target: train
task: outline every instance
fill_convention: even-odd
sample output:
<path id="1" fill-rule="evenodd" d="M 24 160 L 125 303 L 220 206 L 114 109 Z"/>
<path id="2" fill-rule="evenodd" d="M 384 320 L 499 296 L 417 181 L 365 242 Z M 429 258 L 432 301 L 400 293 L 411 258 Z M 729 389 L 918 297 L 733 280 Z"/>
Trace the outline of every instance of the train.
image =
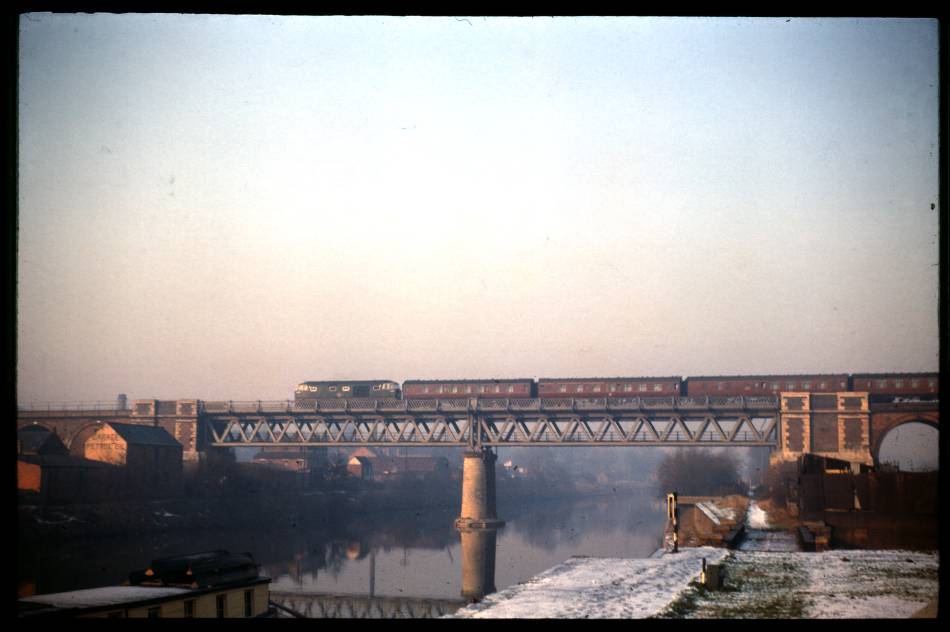
<path id="1" fill-rule="evenodd" d="M 759 396 L 774 395 L 780 392 L 867 392 L 871 401 L 892 401 L 897 398 L 936 400 L 939 395 L 939 373 L 864 373 L 854 374 L 776 375 L 741 376 L 552 378 L 429 380 L 410 379 L 401 383 L 391 380 L 359 380 L 305 381 L 296 385 L 294 401 L 304 401 L 329 398 L 428 399 L 502 398 L 507 399 L 589 397 L 646 397 Z"/>

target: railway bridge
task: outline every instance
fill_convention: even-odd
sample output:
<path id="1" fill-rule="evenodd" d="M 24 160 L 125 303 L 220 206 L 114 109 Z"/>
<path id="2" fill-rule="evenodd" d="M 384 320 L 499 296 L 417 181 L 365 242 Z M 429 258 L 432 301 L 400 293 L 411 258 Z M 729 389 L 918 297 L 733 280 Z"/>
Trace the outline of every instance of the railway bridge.
<path id="1" fill-rule="evenodd" d="M 475 526 L 494 520 L 494 449 L 505 446 L 563 447 L 620 446 L 712 447 L 719 446 L 764 446 L 770 449 L 773 461 L 792 461 L 807 453 L 867 465 L 877 463 L 881 444 L 888 431 L 904 423 L 921 422 L 939 428 L 938 402 L 869 403 L 868 393 L 850 391 L 835 393 L 783 392 L 776 396 L 487 399 L 441 399 L 421 400 L 352 398 L 285 401 L 135 400 L 130 408 L 55 405 L 31 406 L 18 411 L 18 428 L 35 424 L 55 431 L 74 454 L 82 454 L 84 441 L 107 421 L 162 426 L 183 446 L 184 459 L 195 462 L 203 452 L 236 447 L 270 447 L 435 446 L 464 448 L 462 517 Z"/>

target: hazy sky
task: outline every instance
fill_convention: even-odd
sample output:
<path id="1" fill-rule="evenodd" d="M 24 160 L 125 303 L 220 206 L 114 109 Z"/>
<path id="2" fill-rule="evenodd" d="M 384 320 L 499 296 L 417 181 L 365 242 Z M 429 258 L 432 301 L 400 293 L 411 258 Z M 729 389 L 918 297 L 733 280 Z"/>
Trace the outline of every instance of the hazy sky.
<path id="1" fill-rule="evenodd" d="M 340 378 L 456 378 L 902 371 L 938 369 L 938 29 L 936 20 L 655 18 L 423 18 L 29 14 L 21 17 L 19 83 L 18 397 L 23 401 L 131 398 L 284 399 L 300 380 Z"/>

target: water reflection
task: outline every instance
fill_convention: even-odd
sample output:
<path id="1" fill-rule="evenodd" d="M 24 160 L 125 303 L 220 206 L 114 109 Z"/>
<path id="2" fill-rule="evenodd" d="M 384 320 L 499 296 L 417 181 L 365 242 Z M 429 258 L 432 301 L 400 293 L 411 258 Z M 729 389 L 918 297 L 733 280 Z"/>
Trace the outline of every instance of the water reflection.
<path id="1" fill-rule="evenodd" d="M 658 547 L 664 525 L 664 505 L 652 503 L 648 496 L 613 496 L 594 500 L 499 503 L 498 512 L 507 522 L 499 531 L 459 532 L 453 526 L 458 509 L 394 511 L 328 517 L 325 521 L 281 529 L 183 531 L 125 537 L 99 538 L 58 544 L 47 542 L 20 548 L 18 581 L 33 585 L 39 594 L 120 583 L 131 570 L 159 557 L 223 548 L 238 552 L 249 551 L 262 566 L 262 572 L 272 578 L 272 591 L 306 594 L 325 593 L 386 597 L 477 598 L 527 579 L 575 555 L 602 557 L 646 557 Z"/>
<path id="2" fill-rule="evenodd" d="M 470 601 L 477 601 L 496 590 L 494 582 L 496 555 L 496 540 L 497 528 L 467 528 L 460 530 L 460 545 L 462 554 L 461 571 L 461 596 Z"/>

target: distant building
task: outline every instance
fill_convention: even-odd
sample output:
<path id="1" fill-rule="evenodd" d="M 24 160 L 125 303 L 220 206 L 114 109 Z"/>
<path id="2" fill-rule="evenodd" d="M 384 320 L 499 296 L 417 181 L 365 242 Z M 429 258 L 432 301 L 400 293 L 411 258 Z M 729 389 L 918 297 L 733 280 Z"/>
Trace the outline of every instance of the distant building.
<path id="1" fill-rule="evenodd" d="M 259 567 L 249 554 L 235 555 L 222 550 L 153 560 L 148 569 L 131 573 L 128 584 L 20 598 L 18 602 L 18 617 L 23 618 L 42 617 L 51 618 L 258 618 L 275 616 L 269 605 L 269 578 L 260 575 Z"/>
<path id="2" fill-rule="evenodd" d="M 346 469 L 348 474 L 362 480 L 373 480 L 374 476 L 374 468 L 373 463 L 374 459 L 364 456 L 353 456 L 348 460 Z"/>
<path id="3" fill-rule="evenodd" d="M 133 497 L 158 497 L 179 495 L 182 490 L 182 446 L 162 427 L 108 422 L 85 442 L 85 455 L 87 459 L 124 467 L 126 493 Z"/>
<path id="4" fill-rule="evenodd" d="M 276 449 L 264 448 L 254 456 L 252 461 L 256 463 L 265 463 L 296 472 L 307 473 L 313 470 L 325 468 L 327 460 L 325 450 L 292 447 Z"/>

